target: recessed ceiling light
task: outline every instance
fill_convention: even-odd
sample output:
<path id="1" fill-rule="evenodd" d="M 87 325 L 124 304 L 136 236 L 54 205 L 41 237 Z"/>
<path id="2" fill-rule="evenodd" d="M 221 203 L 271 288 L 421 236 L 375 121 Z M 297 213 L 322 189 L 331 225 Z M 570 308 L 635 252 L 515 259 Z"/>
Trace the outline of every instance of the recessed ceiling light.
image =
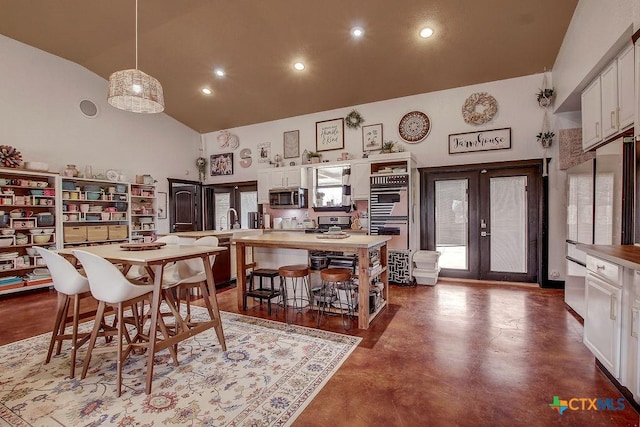
<path id="1" fill-rule="evenodd" d="M 212 93 L 211 89 L 205 87 L 201 89 L 201 92 L 206 95 L 211 95 Z"/>
<path id="2" fill-rule="evenodd" d="M 434 32 L 433 29 L 432 29 L 428 27 L 424 27 L 420 32 L 420 37 L 424 38 L 428 38 L 433 35 Z"/>
<path id="3" fill-rule="evenodd" d="M 353 37 L 358 38 L 362 37 L 363 36 L 365 32 L 363 28 L 359 27 L 355 27 L 351 29 L 351 33 Z"/>
<path id="4" fill-rule="evenodd" d="M 225 75 L 225 71 L 223 69 L 219 68 L 218 68 L 214 70 L 215 75 L 219 77 L 224 77 Z"/>
<path id="5" fill-rule="evenodd" d="M 293 66 L 296 70 L 300 71 L 304 70 L 305 66 L 304 64 L 300 62 L 296 62 Z"/>

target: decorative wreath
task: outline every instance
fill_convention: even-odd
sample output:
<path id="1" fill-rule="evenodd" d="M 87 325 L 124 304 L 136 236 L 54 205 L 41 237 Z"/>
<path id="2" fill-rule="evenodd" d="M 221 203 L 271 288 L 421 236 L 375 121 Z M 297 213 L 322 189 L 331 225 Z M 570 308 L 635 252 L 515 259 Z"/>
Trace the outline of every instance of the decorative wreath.
<path id="1" fill-rule="evenodd" d="M 488 122 L 493 118 L 497 111 L 497 103 L 494 97 L 485 92 L 478 93 L 475 93 L 468 97 L 462 107 L 462 114 L 465 122 L 469 124 L 480 125 Z M 480 111 L 476 111 L 477 106 L 481 106 L 485 108 Z"/>
<path id="2" fill-rule="evenodd" d="M 352 110 L 345 118 L 345 122 L 347 127 L 351 129 L 358 129 L 365 120 L 363 118 L 356 110 Z"/>
<path id="3" fill-rule="evenodd" d="M 16 168 L 22 165 L 22 154 L 12 146 L 4 145 L 0 145 L 0 166 L 5 167 L 12 168 Z"/>
<path id="4" fill-rule="evenodd" d="M 196 160 L 195 164 L 198 170 L 199 174 L 199 178 L 202 182 L 204 180 L 206 173 L 207 159 L 204 157 L 198 157 Z"/>

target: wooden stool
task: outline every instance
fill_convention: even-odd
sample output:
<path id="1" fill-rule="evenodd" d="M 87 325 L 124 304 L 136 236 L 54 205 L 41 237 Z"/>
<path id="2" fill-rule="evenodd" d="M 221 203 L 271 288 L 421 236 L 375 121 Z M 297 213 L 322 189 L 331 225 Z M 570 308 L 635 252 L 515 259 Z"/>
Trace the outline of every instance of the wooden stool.
<path id="1" fill-rule="evenodd" d="M 250 273 L 249 282 L 248 280 L 249 287 L 243 296 L 243 309 L 247 311 L 247 297 L 251 297 L 259 299 L 261 304 L 265 298 L 268 302 L 268 315 L 271 315 L 271 299 L 281 295 L 280 289 L 275 289 L 274 284 L 274 279 L 279 276 L 279 271 L 274 269 L 255 269 Z M 270 278 L 270 287 L 263 287 L 263 278 Z M 257 288 L 254 288 L 254 277 L 259 277 L 259 284 Z"/>
<path id="2" fill-rule="evenodd" d="M 318 306 L 319 313 L 318 316 L 317 327 L 320 327 L 322 316 L 329 312 L 332 312 L 331 308 L 338 308 L 343 320 L 343 326 L 345 330 L 350 328 L 355 308 L 353 303 L 352 292 L 358 287 L 351 282 L 351 270 L 342 268 L 330 268 L 320 271 L 321 281 L 321 287 L 313 292 L 314 303 Z M 348 319 L 345 322 L 345 313 Z"/>
<path id="3" fill-rule="evenodd" d="M 287 314 L 288 310 L 289 300 L 293 300 L 293 304 L 294 310 L 301 312 L 304 307 L 302 303 L 306 301 L 308 306 L 312 301 L 309 283 L 309 269 L 308 265 L 301 264 L 299 265 L 289 265 L 280 267 L 278 270 L 281 282 L 281 292 L 283 297 L 283 301 L 285 316 L 285 322 L 289 323 Z M 291 299 L 287 294 L 287 283 L 292 284 L 293 295 Z M 298 297 L 298 287 L 300 290 L 300 297 Z M 300 307 L 298 307 L 298 301 L 300 301 Z"/>

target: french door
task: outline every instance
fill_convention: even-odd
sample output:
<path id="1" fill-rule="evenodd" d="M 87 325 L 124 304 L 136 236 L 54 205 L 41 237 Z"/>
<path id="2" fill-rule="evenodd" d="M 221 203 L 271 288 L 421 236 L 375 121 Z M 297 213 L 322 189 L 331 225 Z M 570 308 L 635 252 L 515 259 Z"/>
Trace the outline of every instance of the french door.
<path id="1" fill-rule="evenodd" d="M 490 280 L 530 282 L 538 282 L 539 263 L 540 219 L 541 206 L 540 167 L 523 165 L 508 167 L 480 167 L 470 170 L 433 169 L 423 173 L 423 207 L 422 228 L 423 232 L 422 248 L 441 251 L 439 262 L 442 276 Z"/>

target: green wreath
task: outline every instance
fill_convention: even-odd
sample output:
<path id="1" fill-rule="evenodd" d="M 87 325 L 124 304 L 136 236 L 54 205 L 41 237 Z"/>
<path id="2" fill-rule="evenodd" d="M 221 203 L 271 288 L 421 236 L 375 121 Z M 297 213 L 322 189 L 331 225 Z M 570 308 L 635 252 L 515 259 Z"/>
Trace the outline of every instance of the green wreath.
<path id="1" fill-rule="evenodd" d="M 365 120 L 363 118 L 356 110 L 352 110 L 346 117 L 345 120 L 346 126 L 351 129 L 358 129 Z"/>

